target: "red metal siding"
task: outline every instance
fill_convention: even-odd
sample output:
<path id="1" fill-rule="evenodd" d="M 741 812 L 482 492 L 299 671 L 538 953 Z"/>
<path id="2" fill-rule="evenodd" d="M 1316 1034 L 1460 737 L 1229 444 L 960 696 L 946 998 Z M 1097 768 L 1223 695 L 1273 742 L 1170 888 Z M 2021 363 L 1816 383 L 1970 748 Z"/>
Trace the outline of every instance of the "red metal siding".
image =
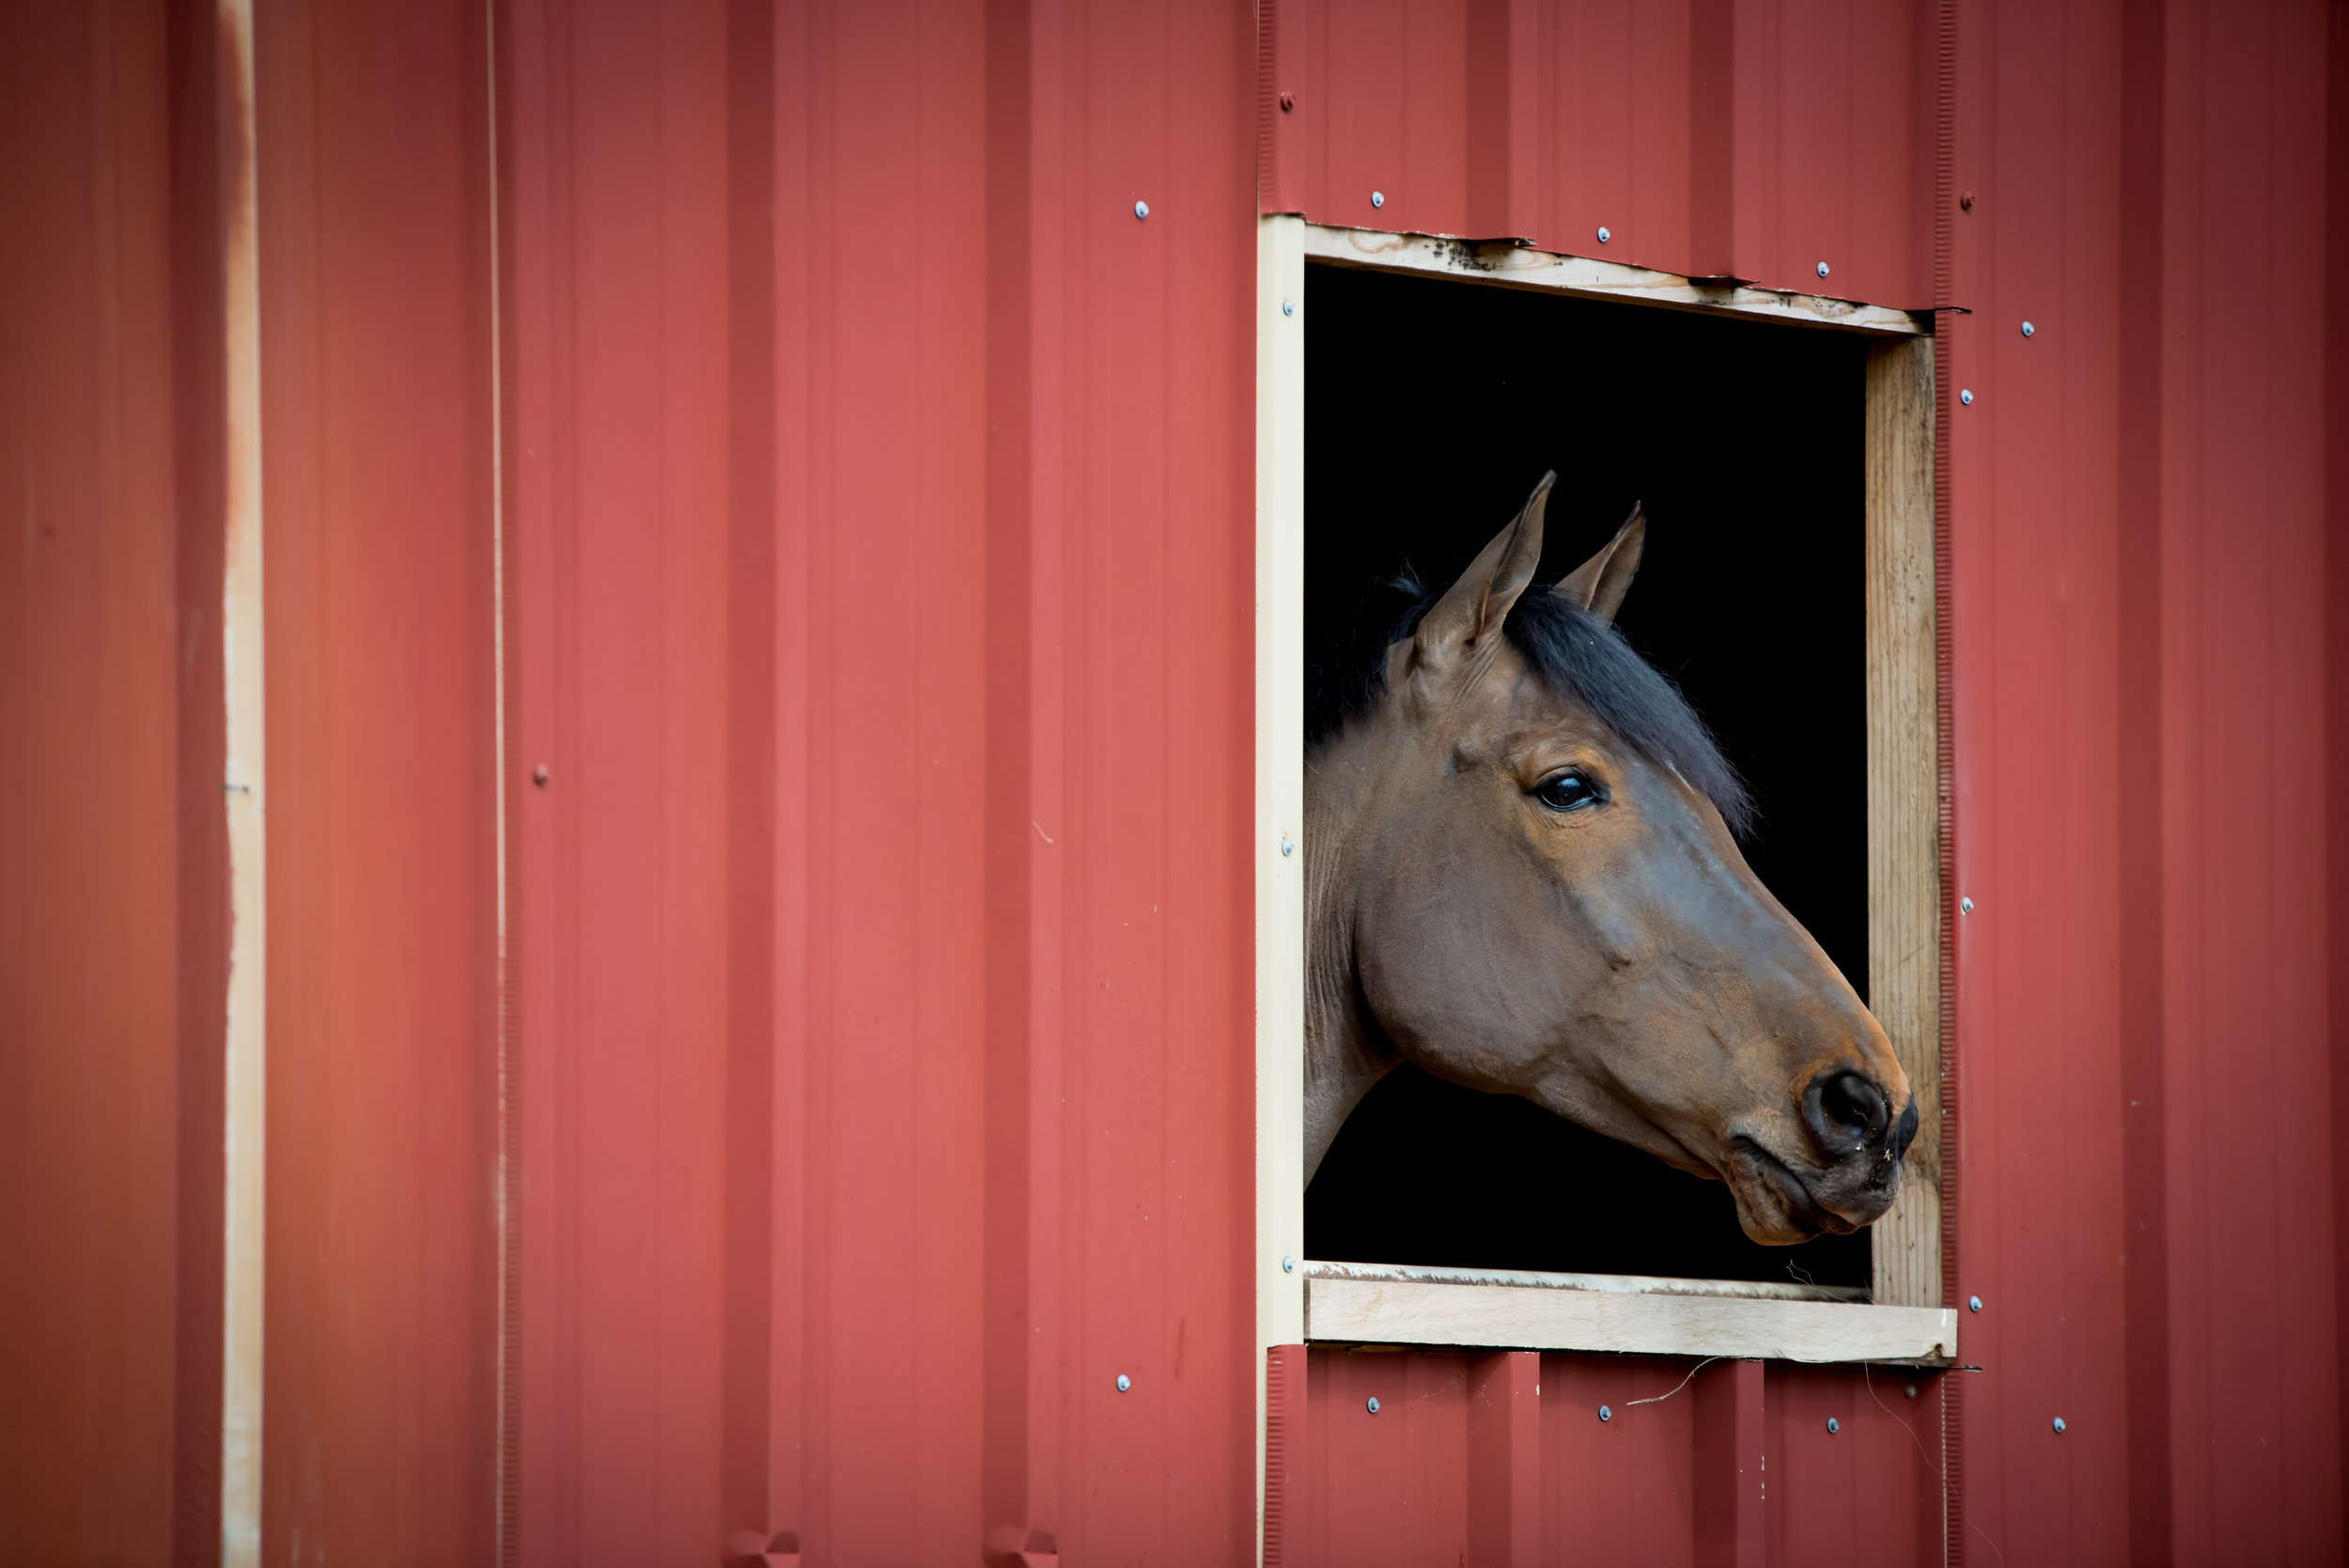
<path id="1" fill-rule="evenodd" d="M 9 215 L 0 269 L 0 1556 L 15 1561 L 152 1560 L 170 1548 L 174 1495 L 179 1059 L 179 660 L 182 637 L 205 634 L 179 617 L 172 452 L 169 105 L 163 17 L 152 8 L 14 8 L 0 14 L 0 210 Z"/>
<path id="2" fill-rule="evenodd" d="M 1952 1281 L 1974 1372 L 1941 1380 L 1790 1366 L 1688 1368 L 1677 1359 L 1288 1352 L 1280 1392 L 1283 1560 L 1753 1561 L 1959 1560 L 2338 1560 L 2342 1554 L 2340 1176 L 2333 1128 L 2340 757 L 2340 330 L 2349 54 L 2316 5 L 1388 2 L 1163 8 L 516 2 L 341 13 L 262 4 L 258 32 L 272 768 L 271 1190 L 265 1556 L 708 1563 L 732 1531 L 795 1536 L 806 1560 L 1245 1560 L 1252 1548 L 1251 716 L 1253 213 L 1483 236 L 1895 304 L 1943 303 L 1944 443 L 1955 788 L 1959 1204 Z M 216 1540 L 220 714 L 209 9 L 9 11 L 0 375 L 0 1048 L 11 1077 L 0 1392 L 11 1412 L 0 1543 L 37 1559 L 206 1557 Z M 516 1116 L 515 1208 L 498 1213 L 501 1062 Z"/>
<path id="3" fill-rule="evenodd" d="M 726 1021 L 726 268 L 723 34 L 716 8 L 517 8 L 511 26 L 514 427 L 511 519 L 517 534 L 517 761 L 547 778 L 521 796 L 515 829 L 521 1042 L 521 1540 L 531 1561 L 708 1561 L 717 1546 Z"/>
<path id="4" fill-rule="evenodd" d="M 939 6 L 898 19 L 852 7 L 776 17 L 771 77 L 725 70 L 728 47 L 759 19 L 717 8 L 520 8 L 513 36 L 521 754 L 551 768 L 521 812 L 525 1555 L 538 1560 L 703 1560 L 726 1531 L 796 1532 L 813 1561 L 966 1559 L 988 1538 L 1093 1557 L 1232 1558 L 1252 1552 L 1251 1363 L 1247 662 L 1252 519 L 1248 33 L 1233 14 L 988 23 L 980 8 Z M 770 201 L 781 216 L 770 279 L 742 276 Z M 772 924 L 771 946 L 729 957 L 728 909 Z M 773 347 L 729 334 L 728 302 L 774 321 Z M 727 1114 L 744 1075 L 773 1107 L 767 1126 Z M 730 351 L 772 361 L 772 392 L 731 373 Z M 728 396 L 771 399 L 770 427 L 729 417 Z M 771 193 L 729 179 L 742 160 L 772 165 Z M 771 786 L 772 828 L 739 808 Z M 726 1400 L 743 1376 L 763 1378 L 765 1400 Z M 990 118 L 990 82 L 1026 96 Z"/>
<path id="5" fill-rule="evenodd" d="M 365 1552 L 414 1562 L 458 1561 L 494 1528 L 496 833 L 486 62 L 478 10 L 443 3 L 356 11 L 261 5 L 256 22 L 269 757 L 269 1187 L 263 1559 L 327 1562 Z"/>
<path id="6" fill-rule="evenodd" d="M 1271 146 L 1264 208 L 1343 226 L 1526 240 L 1540 248 L 1698 275 L 1730 274 L 1777 287 L 1907 307 L 1930 304 L 1935 8 L 1919 0 L 1889 5 L 1855 0 L 1678 0 L 1658 6 L 1605 0 L 1580 5 L 1516 0 L 1277 0 L 1270 27 L 1272 94 L 1288 94 L 1293 107 L 1263 112 Z"/>
<path id="7" fill-rule="evenodd" d="M 2119 8 L 2078 8 L 2059 31 L 2036 7 L 1968 12 L 1962 33 L 1959 179 L 1979 199 L 1959 224 L 1957 298 L 1976 311 L 1944 334 L 1950 374 L 1978 399 L 1951 421 L 1956 531 L 1960 890 L 1978 901 L 1961 927 L 1960 1002 L 1968 1137 L 1958 1289 L 1985 1298 L 1966 1354 L 1988 1369 L 1967 1389 L 1967 1512 L 2010 1560 L 2240 1555 L 2258 1560 L 2333 1560 L 2340 1553 L 2332 1262 L 2295 1199 L 2330 1180 L 2321 877 L 2322 354 L 2300 313 L 2319 295 L 2323 78 L 2313 8 L 2170 11 L 2164 37 L 2128 39 Z M 2123 136 L 2157 116 L 2159 146 Z M 2135 1118 L 2155 1123 L 2124 1159 Z M 2125 80 L 2124 58 L 2158 73 Z"/>
<path id="8" fill-rule="evenodd" d="M 1282 1561 L 1292 1564 L 1562 1563 L 1591 1560 L 1660 1564 L 1935 1560 L 1943 1528 L 1939 1381 L 1890 1369 L 1868 1370 L 1640 1357 L 1350 1352 L 1312 1350 L 1308 1393 L 1283 1445 Z"/>

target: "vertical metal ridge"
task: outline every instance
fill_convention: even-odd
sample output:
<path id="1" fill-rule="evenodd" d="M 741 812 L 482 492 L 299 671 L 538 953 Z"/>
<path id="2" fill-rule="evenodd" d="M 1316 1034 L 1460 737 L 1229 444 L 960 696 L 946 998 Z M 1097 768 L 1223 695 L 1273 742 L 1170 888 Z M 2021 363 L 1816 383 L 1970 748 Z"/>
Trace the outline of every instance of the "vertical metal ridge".
<path id="1" fill-rule="evenodd" d="M 1962 1079 L 1957 1023 L 1958 879 L 1956 863 L 1952 513 L 1952 400 L 1960 380 L 1949 334 L 1937 331 L 1934 398 L 1935 627 L 1940 922 L 1938 1018 L 1941 1110 L 1941 1220 L 1943 1305 L 1954 1309 L 1959 1299 L 1959 1193 L 1962 1183 Z M 1938 0 L 1936 66 L 1936 148 L 1934 192 L 1934 302 L 1937 308 L 1953 304 L 1958 0 Z M 1952 1566 L 1965 1563 L 1963 1376 L 1943 1374 L 1941 1407 L 1944 1560 Z M 1937 326 L 1952 319 L 1941 313 Z"/>
<path id="2" fill-rule="evenodd" d="M 1279 187 L 1278 179 L 1277 23 L 1278 0 L 1256 0 L 1258 132 L 1257 142 L 1258 212 L 1272 210 Z"/>
<path id="3" fill-rule="evenodd" d="M 724 74 L 726 281 L 730 334 L 725 369 L 727 528 L 725 768 L 725 1038 L 720 1354 L 724 1386 L 719 1415 L 720 1527 L 728 1535 L 754 1529 L 767 1541 L 801 1521 L 777 1517 L 770 1486 L 775 1149 L 772 1109 L 776 1044 L 776 505 L 775 56 L 773 7 L 766 0 L 729 0 L 724 14 L 727 62 Z"/>
<path id="4" fill-rule="evenodd" d="M 521 1133 L 520 959 L 518 942 L 521 888 L 513 845 L 524 784 L 512 731 L 519 695 L 514 631 L 519 583 L 516 535 L 509 525 L 507 468 L 514 404 L 506 299 L 511 270 L 510 187 L 504 80 L 510 55 L 510 16 L 498 0 L 484 0 L 487 111 L 491 484 L 495 832 L 496 955 L 494 1219 L 496 1245 L 494 1552 L 502 1568 L 520 1564 L 521 1362 L 521 1222 L 518 1195 Z"/>
<path id="5" fill-rule="evenodd" d="M 1271 1345 L 1265 1352 L 1267 1411 L 1261 1562 L 1265 1568 L 1280 1568 L 1307 1560 L 1296 1532 L 1294 1492 L 1302 1480 L 1302 1449 L 1305 1380 L 1308 1374 L 1307 1349 L 1302 1343 Z"/>
<path id="6" fill-rule="evenodd" d="M 2115 769 L 2123 783 L 2117 806 L 2117 998 L 2123 1284 L 2128 1308 L 2121 1324 L 2128 1559 L 2139 1563 L 2173 1561 L 2175 1514 L 2171 1353 L 2172 1310 L 2166 1059 L 2170 1036 L 2164 891 L 2170 875 L 2165 826 L 2173 801 L 2163 761 L 2168 748 L 2164 541 L 2169 530 L 2164 430 L 2170 394 L 2165 300 L 2173 258 L 2165 243 L 2167 79 L 2165 8 L 2139 6 L 2123 16 L 2120 50 L 2119 254 L 2133 260 L 2118 280 L 2115 499 L 2117 503 Z"/>

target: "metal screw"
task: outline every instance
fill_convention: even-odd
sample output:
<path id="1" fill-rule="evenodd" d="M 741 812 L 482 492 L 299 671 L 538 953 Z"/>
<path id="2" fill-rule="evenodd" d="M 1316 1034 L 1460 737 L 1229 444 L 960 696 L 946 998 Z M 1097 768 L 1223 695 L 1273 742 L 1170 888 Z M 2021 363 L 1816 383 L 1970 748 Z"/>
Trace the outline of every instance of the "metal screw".
<path id="1" fill-rule="evenodd" d="M 1598 1419 L 1603 1422 L 1611 1421 L 1611 1409 L 1603 1404 L 1598 1409 Z"/>
<path id="2" fill-rule="evenodd" d="M 1596 229 L 1596 241 L 1602 244 L 1608 243 L 1611 238 L 1610 230 L 1607 227 L 1602 225 Z"/>
<path id="3" fill-rule="evenodd" d="M 1969 389 L 1961 389 L 1959 399 L 1962 405 L 1970 406 L 1973 401 L 1973 395 Z"/>
<path id="4" fill-rule="evenodd" d="M 1828 1417 L 1826 1423 L 1826 1429 L 1830 1436 L 1835 1435 L 1840 1431 L 1840 1424 L 1837 1419 L 1833 1417 Z"/>
<path id="5" fill-rule="evenodd" d="M 544 764 L 539 764 L 533 768 L 532 776 L 534 784 L 540 788 L 546 787 L 550 781 L 550 768 Z"/>
<path id="6" fill-rule="evenodd" d="M 1369 1414 L 1376 1415 L 1379 1409 L 1379 1402 L 1375 1395 L 1366 1400 L 1366 1409 Z"/>
<path id="7" fill-rule="evenodd" d="M 1374 190 L 1371 195 L 1371 203 L 1374 209 L 1383 208 L 1385 197 L 1382 192 Z"/>
<path id="8" fill-rule="evenodd" d="M 1129 1377 L 1126 1374 L 1121 1374 L 1116 1376 L 1115 1385 L 1117 1391 L 1122 1393 L 1129 1390 L 1131 1386 Z"/>
<path id="9" fill-rule="evenodd" d="M 1296 313 L 1297 308 L 1296 302 L 1292 299 L 1283 299 L 1282 303 L 1282 311 L 1284 316 L 1293 317 Z"/>
<path id="10" fill-rule="evenodd" d="M 2065 1423 L 2062 1418 L 2057 1416 L 2051 1422 L 2054 1434 L 2061 1435 L 2066 1430 Z"/>
<path id="11" fill-rule="evenodd" d="M 1974 193 L 1968 190 L 1962 193 L 1959 200 L 1959 204 L 1962 210 L 1970 210 L 1975 201 Z"/>
<path id="12" fill-rule="evenodd" d="M 1816 275 L 1824 279 L 1829 276 L 1830 271 L 1829 264 L 1823 260 L 1816 264 Z"/>
<path id="13" fill-rule="evenodd" d="M 1146 219 L 1149 214 L 1149 209 L 1146 201 L 1137 200 L 1133 207 L 1134 215 L 1138 220 Z"/>
<path id="14" fill-rule="evenodd" d="M 1283 1273 L 1294 1273 L 1297 1265 L 1297 1261 L 1294 1256 L 1284 1255 L 1280 1262 Z"/>
<path id="15" fill-rule="evenodd" d="M 1918 1385 L 1911 1383 L 1905 1386 L 1904 1393 L 1906 1398 L 1913 1400 L 1919 1396 Z"/>
<path id="16" fill-rule="evenodd" d="M 1973 910 L 1975 906 L 1969 896 L 1962 896 L 1960 902 L 1960 914 L 1970 914 Z"/>
<path id="17" fill-rule="evenodd" d="M 1290 836 L 1283 832 L 1280 841 L 1280 851 L 1284 858 L 1293 856 L 1296 846 Z"/>
<path id="18" fill-rule="evenodd" d="M 1294 93 L 1284 91 L 1279 95 L 1279 105 L 1282 112 L 1286 113 L 1293 110 L 1295 102 Z"/>
<path id="19" fill-rule="evenodd" d="M 1969 1312 L 1977 1313 L 1983 1310 L 1983 1303 L 1979 1296 L 1969 1296 L 1968 1304 Z"/>
<path id="20" fill-rule="evenodd" d="M 2034 324 L 2028 320 L 2021 322 L 2020 330 L 2023 336 L 2027 338 L 2031 337 L 2035 332 Z"/>

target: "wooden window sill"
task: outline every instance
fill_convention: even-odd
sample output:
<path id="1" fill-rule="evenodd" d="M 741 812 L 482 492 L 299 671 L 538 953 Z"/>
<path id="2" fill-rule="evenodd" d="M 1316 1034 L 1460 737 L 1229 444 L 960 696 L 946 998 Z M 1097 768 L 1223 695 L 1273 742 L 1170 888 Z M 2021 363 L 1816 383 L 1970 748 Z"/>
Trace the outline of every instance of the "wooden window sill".
<path id="1" fill-rule="evenodd" d="M 1940 1366 L 1956 1363 L 1958 1314 L 1952 1309 L 1872 1305 L 1860 1290 L 1788 1284 L 1310 1263 L 1303 1264 L 1307 1341 L 1321 1343 L 1501 1348 L 1734 1357 L 1818 1363 L 1863 1361 Z"/>

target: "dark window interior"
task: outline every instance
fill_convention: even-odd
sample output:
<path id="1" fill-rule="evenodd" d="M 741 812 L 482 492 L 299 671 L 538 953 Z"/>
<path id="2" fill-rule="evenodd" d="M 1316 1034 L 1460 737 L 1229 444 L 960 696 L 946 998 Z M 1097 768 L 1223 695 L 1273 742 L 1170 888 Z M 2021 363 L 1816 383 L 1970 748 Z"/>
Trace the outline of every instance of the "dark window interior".
<path id="1" fill-rule="evenodd" d="M 1760 806 L 1748 862 L 1865 996 L 1866 936 L 1863 487 L 1864 343 L 1838 333 L 1317 265 L 1308 271 L 1306 435 L 1308 706 L 1391 628 L 1395 599 L 1380 583 L 1407 567 L 1445 586 L 1515 511 L 1545 469 L 1557 469 L 1539 583 L 1561 577 L 1603 543 L 1640 499 L 1650 516 L 1645 559 L 1617 624 L 1711 722 Z M 1517 1099 L 1461 1089 L 1407 1065 L 1369 1094 L 1341 1132 L 1306 1195 L 1307 1254 L 1321 1259 L 1866 1285 L 1871 1280 L 1867 1233 L 1779 1250 L 1745 1240 L 1728 1191 Z"/>

